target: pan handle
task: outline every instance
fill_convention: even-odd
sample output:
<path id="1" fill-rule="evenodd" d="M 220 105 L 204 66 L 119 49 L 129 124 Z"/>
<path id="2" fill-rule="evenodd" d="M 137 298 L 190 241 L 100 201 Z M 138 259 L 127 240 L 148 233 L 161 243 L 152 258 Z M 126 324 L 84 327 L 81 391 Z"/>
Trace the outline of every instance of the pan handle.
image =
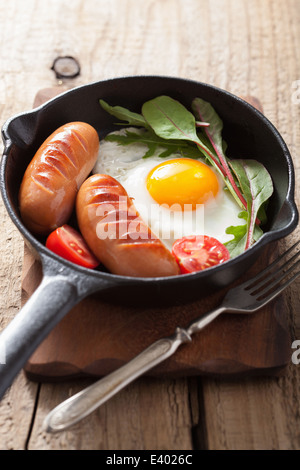
<path id="1" fill-rule="evenodd" d="M 63 264 L 53 260 L 47 256 L 42 256 L 43 276 L 41 283 L 17 315 L 0 334 L 0 400 L 7 389 L 12 383 L 15 377 L 41 342 L 68 312 L 76 304 L 90 293 L 106 288 L 107 284 L 105 280 L 97 279 L 76 272 Z M 88 277 L 88 282 L 84 279 Z"/>

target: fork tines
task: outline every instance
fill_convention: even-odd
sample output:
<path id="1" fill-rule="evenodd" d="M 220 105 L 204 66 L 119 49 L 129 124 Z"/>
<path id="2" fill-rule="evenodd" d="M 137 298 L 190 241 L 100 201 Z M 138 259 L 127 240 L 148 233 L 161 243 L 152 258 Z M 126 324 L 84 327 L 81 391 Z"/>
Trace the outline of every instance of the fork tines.
<path id="1" fill-rule="evenodd" d="M 300 239 L 266 268 L 249 281 L 244 284 L 245 289 L 250 294 L 257 297 L 257 300 L 265 299 L 267 297 L 272 298 L 273 295 L 277 295 L 287 287 L 300 275 L 300 271 L 294 272 L 300 263 L 300 251 L 298 251 L 291 257 L 287 259 L 287 256 L 299 245 L 300 241 Z M 288 277 L 293 273 L 292 277 Z"/>

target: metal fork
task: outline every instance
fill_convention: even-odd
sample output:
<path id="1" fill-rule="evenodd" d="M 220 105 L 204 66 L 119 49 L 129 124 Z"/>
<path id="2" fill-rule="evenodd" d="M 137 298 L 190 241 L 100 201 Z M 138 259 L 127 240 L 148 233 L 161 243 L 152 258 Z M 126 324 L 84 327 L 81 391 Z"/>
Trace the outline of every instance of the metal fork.
<path id="1" fill-rule="evenodd" d="M 300 262 L 300 251 L 296 252 L 293 256 L 286 260 L 287 257 L 300 242 L 299 240 L 276 260 L 253 278 L 229 290 L 223 300 L 220 306 L 196 319 L 185 328 L 177 327 L 173 336 L 160 339 L 154 343 L 125 365 L 76 394 L 60 404 L 47 415 L 44 424 L 44 429 L 48 432 L 53 433 L 65 430 L 85 417 L 137 378 L 174 354 L 181 344 L 192 341 L 191 336 L 204 328 L 221 314 L 225 312 L 230 313 L 251 313 L 260 309 L 275 298 L 295 280 L 300 274 L 299 270 L 294 272 Z"/>

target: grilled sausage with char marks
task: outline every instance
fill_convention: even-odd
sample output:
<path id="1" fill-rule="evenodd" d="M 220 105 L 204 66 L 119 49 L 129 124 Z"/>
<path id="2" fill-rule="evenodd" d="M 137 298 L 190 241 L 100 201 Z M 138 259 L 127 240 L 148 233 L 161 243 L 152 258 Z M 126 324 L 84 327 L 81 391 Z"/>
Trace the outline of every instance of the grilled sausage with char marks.
<path id="1" fill-rule="evenodd" d="M 112 177 L 107 175 L 97 174 L 88 178 L 82 185 L 78 193 L 76 201 L 76 208 L 77 218 L 80 230 L 85 240 L 95 255 L 111 273 L 127 276 L 138 277 L 158 277 L 173 276 L 179 274 L 179 268 L 175 259 L 159 238 L 154 234 L 140 216 L 126 191 L 120 183 Z"/>
<path id="2" fill-rule="evenodd" d="M 21 217 L 26 227 L 35 234 L 46 235 L 68 221 L 74 207 L 77 193 L 80 186 L 90 173 L 97 159 L 99 148 L 99 140 L 97 132 L 91 125 L 83 122 L 71 122 L 60 127 L 48 137 L 37 151 L 25 172 L 21 185 L 19 195 L 19 202 Z"/>

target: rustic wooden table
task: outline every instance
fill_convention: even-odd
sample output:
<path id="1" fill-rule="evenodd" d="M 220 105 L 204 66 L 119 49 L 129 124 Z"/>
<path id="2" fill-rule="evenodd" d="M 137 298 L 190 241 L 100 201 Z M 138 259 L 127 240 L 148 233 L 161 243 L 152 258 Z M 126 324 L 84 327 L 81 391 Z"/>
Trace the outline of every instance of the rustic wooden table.
<path id="1" fill-rule="evenodd" d="M 0 0 L 0 30 L 1 40 L 0 63 L 0 110 L 2 123 L 12 115 L 31 108 L 38 89 L 59 85 L 50 66 L 58 55 L 74 55 L 81 63 L 81 74 L 76 78 L 62 84 L 70 87 L 116 76 L 142 74 L 172 75 L 207 82 L 241 95 L 253 95 L 260 98 L 266 115 L 277 127 L 287 143 L 294 160 L 297 182 L 300 174 L 300 0 L 146 0 L 142 2 L 130 0 L 46 0 L 39 2 L 32 0 L 12 0 L 8 3 Z M 180 450 L 203 449 L 300 449 L 299 421 L 300 411 L 300 368 L 291 361 L 282 377 L 241 378 L 237 380 L 202 378 L 159 379 L 141 378 L 89 417 L 66 432 L 53 436 L 42 431 L 43 418 L 58 403 L 83 387 L 88 382 L 82 381 L 54 384 L 39 384 L 29 381 L 21 372 L 0 403 L 0 449 L 85 449 L 126 450 L 151 449 Z M 1 202 L 0 327 L 4 327 L 19 310 L 21 302 L 21 278 L 23 258 L 23 242 Z M 284 293 L 285 312 L 288 316 L 292 339 L 300 338 L 300 280 Z M 299 229 L 279 244 L 282 248 L 291 244 L 299 235 Z"/>

